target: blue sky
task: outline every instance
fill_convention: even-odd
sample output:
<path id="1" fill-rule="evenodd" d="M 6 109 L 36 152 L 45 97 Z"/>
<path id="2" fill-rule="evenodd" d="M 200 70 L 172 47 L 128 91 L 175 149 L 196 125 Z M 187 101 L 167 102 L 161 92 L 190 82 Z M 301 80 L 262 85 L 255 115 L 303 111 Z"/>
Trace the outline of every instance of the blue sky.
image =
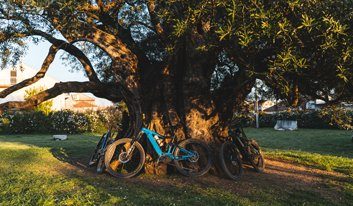
<path id="1" fill-rule="evenodd" d="M 62 59 L 61 61 L 60 57 L 63 53 L 63 51 L 60 51 L 56 56 L 54 61 L 51 65 L 47 74 L 48 75 L 57 80 L 62 82 L 67 81 L 86 81 L 87 79 L 84 75 L 83 71 L 81 71 L 69 72 L 70 68 L 63 64 Z M 48 52 L 49 48 L 51 44 L 47 42 L 41 42 L 40 44 L 36 45 L 32 43 L 29 43 L 29 49 L 26 56 L 22 59 L 22 63 L 36 70 L 39 70 Z"/>
<path id="2" fill-rule="evenodd" d="M 71 81 L 86 81 L 89 79 L 85 77 L 83 70 L 79 71 L 70 72 L 70 68 L 64 64 L 60 57 L 64 51 L 60 51 L 56 56 L 54 61 L 51 65 L 46 75 L 47 75 L 57 80 L 62 82 Z M 35 70 L 39 70 L 44 60 L 48 53 L 49 47 L 50 49 L 51 44 L 47 42 L 42 42 L 37 45 L 33 43 L 29 43 L 29 49 L 27 53 L 23 58 L 21 62 L 25 65 Z M 99 105 L 111 105 L 110 101 L 98 98 L 95 102 Z"/>

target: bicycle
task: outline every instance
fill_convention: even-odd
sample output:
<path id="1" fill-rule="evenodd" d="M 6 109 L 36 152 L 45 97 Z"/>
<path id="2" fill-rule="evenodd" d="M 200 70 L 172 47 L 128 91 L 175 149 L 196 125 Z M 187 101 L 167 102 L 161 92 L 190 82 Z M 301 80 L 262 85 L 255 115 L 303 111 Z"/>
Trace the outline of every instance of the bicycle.
<path id="1" fill-rule="evenodd" d="M 226 140 L 221 146 L 219 155 L 222 168 L 226 174 L 230 179 L 237 180 L 240 178 L 243 172 L 242 163 L 248 163 L 252 165 L 257 172 L 263 172 L 265 167 L 264 157 L 263 156 L 260 148 L 258 144 L 255 140 L 248 139 L 242 127 L 237 127 L 234 131 L 229 129 L 229 136 Z"/>
<path id="2" fill-rule="evenodd" d="M 106 133 L 103 134 L 96 147 L 91 157 L 88 165 L 91 167 L 95 166 L 95 165 L 97 166 L 96 171 L 99 174 L 103 173 L 105 166 L 104 162 L 104 158 L 107 146 L 111 141 L 112 133 L 110 128 Z"/>
<path id="3" fill-rule="evenodd" d="M 105 156 L 105 165 L 108 171 L 112 176 L 120 178 L 129 178 L 138 174 L 141 170 L 145 162 L 145 151 L 139 141 L 144 134 L 146 136 L 148 141 L 158 156 L 158 162 L 161 162 L 169 164 L 173 162 L 173 164 L 180 173 L 186 176 L 200 176 L 206 174 L 209 170 L 211 166 L 211 154 L 210 149 L 206 143 L 197 139 L 188 139 L 184 140 L 179 143 L 175 143 L 174 134 L 171 139 L 166 137 L 146 128 L 142 128 L 137 137 L 133 139 L 127 138 L 119 139 L 108 146 Z"/>

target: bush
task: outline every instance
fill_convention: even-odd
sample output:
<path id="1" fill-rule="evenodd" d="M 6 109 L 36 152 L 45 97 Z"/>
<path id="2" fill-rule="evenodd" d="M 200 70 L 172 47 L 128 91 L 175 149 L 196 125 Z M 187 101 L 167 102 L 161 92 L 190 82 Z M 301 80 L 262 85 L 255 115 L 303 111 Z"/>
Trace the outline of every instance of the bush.
<path id="1" fill-rule="evenodd" d="M 303 112 L 304 111 L 296 112 L 289 112 L 274 114 L 260 114 L 259 119 L 260 127 L 274 127 L 278 119 L 279 120 L 297 120 L 299 129 L 300 128 L 325 129 L 353 129 L 353 112 L 345 110 L 340 108 L 334 107 L 329 107 L 319 111 Z"/>
<path id="2" fill-rule="evenodd" d="M 82 113 L 76 113 L 71 111 L 65 110 L 64 111 L 60 111 L 52 113 L 48 116 L 48 118 L 51 123 L 51 125 L 50 132 L 61 133 L 70 134 L 77 133 L 92 132 L 88 130 L 90 129 L 89 124 L 88 116 Z"/>
<path id="3" fill-rule="evenodd" d="M 320 116 L 328 122 L 330 126 L 337 128 L 349 130 L 353 129 L 353 111 L 346 110 L 339 107 L 333 106 L 325 108 L 324 109 L 320 111 Z"/>
<path id="4" fill-rule="evenodd" d="M 88 132 L 93 133 L 103 133 L 109 128 L 117 129 L 120 125 L 122 113 L 121 108 L 117 109 L 114 107 L 110 107 L 106 109 L 97 111 L 89 111 L 82 113 L 74 112 L 67 110 L 52 112 L 47 115 L 40 111 L 35 111 L 17 112 L 10 114 L 6 113 L 0 116 L 0 133 L 7 134 L 29 134 L 38 133 L 45 134 L 51 133 L 74 134 L 84 133 Z"/>
<path id="5" fill-rule="evenodd" d="M 4 133 L 30 133 L 39 132 L 37 133 L 45 132 L 47 131 L 47 127 L 48 125 L 46 116 L 41 112 L 17 112 L 14 114 L 5 114 L 0 117 L 1 121 L 0 122 L 0 130 Z"/>
<path id="6" fill-rule="evenodd" d="M 107 129 L 108 128 L 110 128 L 116 131 L 120 128 L 121 124 L 122 116 L 122 112 L 124 109 L 120 107 L 117 109 L 114 107 L 109 107 L 104 110 L 96 111 L 88 111 L 84 114 L 88 117 L 89 125 L 90 125 L 87 131 L 88 132 L 104 133 Z"/>

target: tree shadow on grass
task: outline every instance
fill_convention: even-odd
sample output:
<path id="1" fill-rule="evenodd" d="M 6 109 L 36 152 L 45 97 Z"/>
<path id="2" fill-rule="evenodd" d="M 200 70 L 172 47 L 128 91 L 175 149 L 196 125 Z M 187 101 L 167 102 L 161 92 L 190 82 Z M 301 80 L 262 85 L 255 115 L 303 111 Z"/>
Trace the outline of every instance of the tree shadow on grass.
<path id="1" fill-rule="evenodd" d="M 156 204 L 157 200 L 164 204 L 170 204 L 179 195 L 185 200 L 189 200 L 195 203 L 193 198 L 202 198 L 208 200 L 204 203 L 222 202 L 221 198 L 218 194 L 224 193 L 230 197 L 227 201 L 238 204 L 246 204 L 247 201 L 254 202 L 282 202 L 283 204 L 289 201 L 295 204 L 307 202 L 308 203 L 329 202 L 333 204 L 336 200 L 334 199 L 341 193 L 336 189 L 329 188 L 324 180 L 328 179 L 341 182 L 344 181 L 344 177 L 339 177 L 332 173 L 313 171 L 309 169 L 300 170 L 298 166 L 293 166 L 288 163 L 283 164 L 276 161 L 271 161 L 265 173 L 261 174 L 257 173 L 250 167 L 245 167 L 245 173 L 241 180 L 236 182 L 226 179 L 210 175 L 198 178 L 190 178 L 175 174 L 168 176 L 157 176 L 143 175 L 130 179 L 116 179 L 106 174 L 102 175 L 96 175 L 93 169 L 88 169 L 85 165 L 88 160 L 75 157 L 68 155 L 65 149 L 58 150 L 52 149 L 51 151 L 55 157 L 61 161 L 69 163 L 74 166 L 85 170 L 85 173 L 78 176 L 91 183 L 95 181 L 104 182 L 98 187 L 113 196 L 122 195 L 120 186 L 133 193 L 140 193 L 144 197 L 150 197 L 145 199 L 140 196 L 133 194 L 134 198 L 138 198 L 137 203 L 142 200 L 147 203 Z M 169 197 L 156 197 L 167 194 L 172 195 Z M 184 193 L 190 193 L 187 197 Z M 271 198 L 278 199 L 275 201 L 270 199 Z M 316 197 L 320 197 L 319 201 Z M 316 189 L 321 187 L 323 189 Z M 125 195 L 131 195 L 130 193 Z"/>
<path id="2" fill-rule="evenodd" d="M 99 140 L 99 136 L 89 135 L 69 135 L 68 140 L 62 141 L 57 141 L 53 140 L 51 135 L 8 135 L 4 136 L 0 136 L 0 142 L 7 142 L 14 143 L 42 148 L 47 148 L 52 154 L 55 158 L 63 162 L 66 162 L 74 166 L 82 168 L 86 168 L 90 157 L 93 152 L 95 147 Z"/>
<path id="3" fill-rule="evenodd" d="M 156 205 L 168 205 L 174 203 L 184 205 L 187 203 L 194 205 L 221 205 L 225 204 L 232 205 L 247 205 L 250 203 L 255 204 L 259 203 L 287 205 L 287 203 L 296 205 L 305 203 L 318 204 L 344 205 L 348 201 L 342 200 L 337 200 L 337 196 L 342 196 L 338 188 L 332 188 L 325 186 L 321 180 L 310 181 L 311 174 L 306 174 L 298 176 L 290 175 L 292 168 L 280 168 L 281 172 L 274 171 L 282 166 L 273 165 L 263 174 L 259 174 L 247 169 L 241 181 L 236 182 L 209 175 L 197 178 L 189 178 L 178 175 L 164 176 L 165 177 L 143 175 L 130 179 L 115 179 L 106 174 L 102 175 L 96 175 L 92 172 L 80 174 L 76 174 L 75 177 L 97 188 L 98 190 L 115 197 L 127 197 L 128 201 L 134 204 Z M 72 173 L 67 176 L 72 179 Z"/>
<path id="4" fill-rule="evenodd" d="M 68 154 L 66 150 L 63 148 L 51 148 L 50 151 L 55 158 L 63 162 L 69 163 L 70 164 L 81 169 L 89 169 L 88 164 L 90 156 L 80 157 L 76 157 Z M 88 153 L 87 153 L 87 155 L 92 155 Z"/>
<path id="5" fill-rule="evenodd" d="M 82 183 L 83 187 L 93 187 L 98 196 L 95 200 L 98 204 L 105 202 L 109 198 L 115 198 L 128 204 L 147 205 L 167 205 L 175 203 L 181 205 L 189 204 L 198 205 L 222 205 L 226 204 L 237 205 L 248 205 L 252 203 L 273 204 L 280 204 L 285 205 L 288 203 L 292 204 L 313 203 L 335 203 L 335 197 L 342 196 L 338 188 L 327 188 L 323 179 L 332 178 L 338 178 L 331 174 L 328 174 L 323 177 L 308 170 L 302 171 L 287 165 L 281 165 L 272 160 L 264 174 L 255 173 L 252 169 L 246 169 L 244 175 L 241 180 L 236 182 L 210 175 L 198 178 L 189 178 L 178 175 L 164 176 L 165 177 L 143 175 L 130 179 L 116 179 L 106 174 L 102 175 L 95 175 L 94 170 L 86 167 L 91 154 L 95 148 L 95 144 L 99 139 L 96 137 L 85 137 L 79 136 L 69 137 L 69 141 L 57 142 L 53 141 L 47 137 L 37 137 L 30 139 L 20 138 L 8 139 L 9 141 L 27 144 L 48 149 L 53 156 L 60 161 L 69 164 L 68 168 L 61 166 L 60 172 L 69 179 L 75 179 Z M 40 160 L 29 157 L 33 164 Z M 25 161 L 27 154 L 20 154 L 21 158 Z M 341 200 L 336 204 L 344 204 L 346 200 Z M 324 189 L 316 189 L 320 187 Z"/>

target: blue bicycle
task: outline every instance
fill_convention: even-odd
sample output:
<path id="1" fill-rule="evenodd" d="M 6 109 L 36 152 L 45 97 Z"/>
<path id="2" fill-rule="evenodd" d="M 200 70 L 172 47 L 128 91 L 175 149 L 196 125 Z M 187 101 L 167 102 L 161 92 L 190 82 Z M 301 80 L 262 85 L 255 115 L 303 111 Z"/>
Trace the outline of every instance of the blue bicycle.
<path id="1" fill-rule="evenodd" d="M 188 139 L 184 140 L 179 143 L 175 143 L 175 138 L 169 138 L 143 127 L 136 139 L 125 138 L 117 140 L 108 146 L 105 156 L 105 165 L 108 172 L 115 177 L 124 178 L 129 178 L 134 176 L 140 172 L 144 165 L 145 161 L 145 152 L 142 146 L 138 141 L 144 136 L 146 136 L 148 141 L 158 156 L 158 162 L 168 163 L 169 164 L 173 162 L 178 171 L 185 176 L 200 176 L 206 174 L 209 170 L 211 166 L 211 154 L 210 149 L 205 142 L 197 139 Z"/>

